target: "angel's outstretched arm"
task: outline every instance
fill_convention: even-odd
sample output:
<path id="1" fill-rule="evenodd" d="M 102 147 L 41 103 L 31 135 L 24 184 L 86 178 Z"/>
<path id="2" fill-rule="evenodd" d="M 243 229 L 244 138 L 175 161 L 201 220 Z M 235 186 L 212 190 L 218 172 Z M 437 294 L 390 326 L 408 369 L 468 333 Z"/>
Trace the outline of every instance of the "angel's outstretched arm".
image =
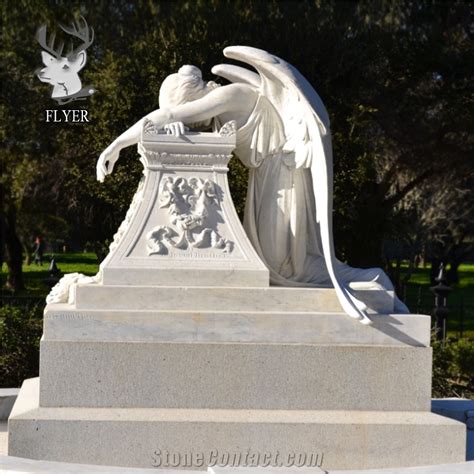
<path id="1" fill-rule="evenodd" d="M 101 154 L 97 164 L 97 179 L 102 182 L 106 175 L 111 173 L 122 149 L 139 142 L 144 120 L 149 119 L 160 128 L 172 122 L 195 123 L 209 120 L 216 116 L 226 112 L 235 111 L 240 111 L 253 108 L 254 100 L 254 92 L 250 87 L 243 84 L 233 84 L 215 89 L 200 99 L 168 109 L 158 109 L 152 112 L 137 122 L 120 136 Z"/>

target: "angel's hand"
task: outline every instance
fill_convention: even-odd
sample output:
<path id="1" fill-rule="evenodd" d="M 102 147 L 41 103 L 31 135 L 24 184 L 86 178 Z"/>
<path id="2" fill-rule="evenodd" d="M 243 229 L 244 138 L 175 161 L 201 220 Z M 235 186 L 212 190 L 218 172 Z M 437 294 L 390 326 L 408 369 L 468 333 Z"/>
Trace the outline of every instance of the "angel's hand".
<path id="1" fill-rule="evenodd" d="M 189 128 L 185 126 L 183 122 L 173 122 L 167 124 L 163 127 L 167 134 L 172 135 L 178 137 L 185 134 L 185 132 L 189 130 Z"/>
<path id="2" fill-rule="evenodd" d="M 120 152 L 120 148 L 114 143 L 113 143 L 103 151 L 99 158 L 97 162 L 96 170 L 97 174 L 97 180 L 103 183 L 105 176 L 112 173 L 115 164 L 119 157 Z"/>

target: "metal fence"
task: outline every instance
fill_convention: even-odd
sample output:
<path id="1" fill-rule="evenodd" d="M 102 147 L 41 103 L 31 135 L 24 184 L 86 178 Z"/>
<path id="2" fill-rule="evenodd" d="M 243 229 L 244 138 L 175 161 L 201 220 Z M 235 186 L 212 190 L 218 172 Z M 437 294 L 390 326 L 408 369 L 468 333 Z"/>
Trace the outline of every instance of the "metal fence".
<path id="1" fill-rule="evenodd" d="M 465 337 L 467 331 L 474 332 L 474 305 L 448 305 L 447 330 L 452 333 L 454 332 L 458 338 Z M 412 313 L 429 315 L 433 317 L 433 313 L 434 309 L 433 305 L 411 305 L 408 303 L 409 308 Z M 433 321 L 433 327 L 434 325 L 434 319 Z"/>
<path id="2" fill-rule="evenodd" d="M 464 337 L 467 331 L 474 332 L 474 306 L 470 301 L 466 303 L 462 293 L 457 292 L 455 288 L 447 299 L 447 307 L 448 311 L 447 320 L 447 329 L 450 334 L 455 333 L 457 337 Z M 435 295 L 426 285 L 411 285 L 405 288 L 401 293 L 405 302 L 412 313 L 429 315 L 433 317 L 433 327 L 434 323 Z"/>

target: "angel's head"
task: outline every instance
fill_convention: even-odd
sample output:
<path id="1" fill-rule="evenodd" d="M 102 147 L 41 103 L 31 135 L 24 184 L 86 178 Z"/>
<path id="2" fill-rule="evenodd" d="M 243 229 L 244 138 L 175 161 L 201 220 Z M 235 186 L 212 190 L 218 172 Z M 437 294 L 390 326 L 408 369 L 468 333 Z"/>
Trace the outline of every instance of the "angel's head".
<path id="1" fill-rule="evenodd" d="M 161 86 L 159 94 L 159 102 L 160 108 L 169 108 L 199 99 L 203 97 L 218 85 L 214 82 L 203 82 L 201 70 L 195 66 L 189 65 L 184 65 L 179 69 L 178 73 L 172 74 L 166 77 Z"/>

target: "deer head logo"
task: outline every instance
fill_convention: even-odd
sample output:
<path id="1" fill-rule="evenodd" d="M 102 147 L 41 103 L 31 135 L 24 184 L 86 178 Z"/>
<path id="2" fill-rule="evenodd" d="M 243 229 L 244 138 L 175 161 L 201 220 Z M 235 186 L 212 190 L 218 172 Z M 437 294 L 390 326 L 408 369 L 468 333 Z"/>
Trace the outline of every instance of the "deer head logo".
<path id="1" fill-rule="evenodd" d="M 61 104 L 76 100 L 82 99 L 93 94 L 96 90 L 88 86 L 83 88 L 79 75 L 79 71 L 85 66 L 87 58 L 86 49 L 93 43 L 94 37 L 94 32 L 92 28 L 89 28 L 85 19 L 82 16 L 79 21 L 73 22 L 70 28 L 60 25 L 61 29 L 71 37 L 69 52 L 63 57 L 64 42 L 60 42 L 55 48 L 55 33 L 51 35 L 49 42 L 47 40 L 47 28 L 45 24 L 38 29 L 37 36 L 37 40 L 43 49 L 41 53 L 44 67 L 37 71 L 37 77 L 43 82 L 53 85 L 52 98 Z M 74 38 L 80 39 L 81 43 L 78 47 L 74 47 Z"/>

